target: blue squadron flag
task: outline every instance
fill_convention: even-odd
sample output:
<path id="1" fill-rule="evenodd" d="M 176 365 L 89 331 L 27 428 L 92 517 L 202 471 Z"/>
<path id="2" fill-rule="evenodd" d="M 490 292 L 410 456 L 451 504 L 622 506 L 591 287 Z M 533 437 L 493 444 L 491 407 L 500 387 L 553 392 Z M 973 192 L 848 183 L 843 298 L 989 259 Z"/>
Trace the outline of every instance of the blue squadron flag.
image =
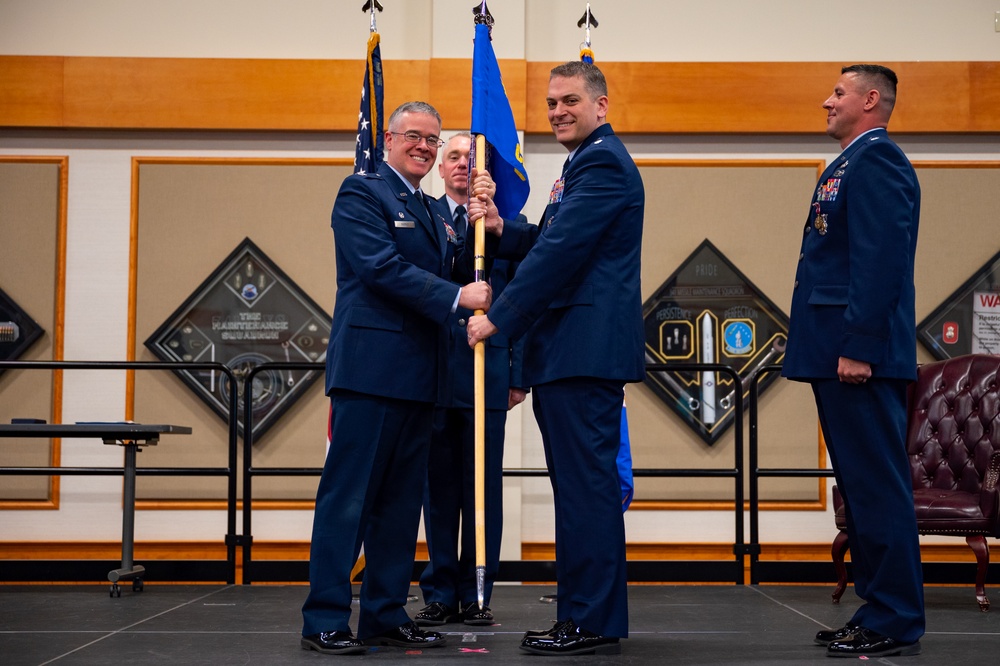
<path id="1" fill-rule="evenodd" d="M 620 429 L 620 447 L 616 458 L 622 495 L 622 506 L 624 512 L 628 509 L 634 496 L 634 484 L 629 432 L 626 406 L 623 402 Z"/>
<path id="2" fill-rule="evenodd" d="M 471 133 L 482 134 L 490 145 L 486 166 L 496 184 L 496 195 L 494 201 L 501 217 L 512 219 L 518 215 L 527 200 L 530 189 L 528 178 L 523 162 L 523 156 L 511 108 L 502 81 L 499 66 L 490 41 L 489 27 L 485 24 L 477 24 L 474 43 L 472 89 L 472 114 Z"/>
<path id="3" fill-rule="evenodd" d="M 367 58 L 358 119 L 358 127 L 354 169 L 355 174 L 375 173 L 381 163 L 384 149 L 383 114 L 384 85 L 380 49 L 380 40 L 378 32 L 371 32 L 368 42 Z"/>

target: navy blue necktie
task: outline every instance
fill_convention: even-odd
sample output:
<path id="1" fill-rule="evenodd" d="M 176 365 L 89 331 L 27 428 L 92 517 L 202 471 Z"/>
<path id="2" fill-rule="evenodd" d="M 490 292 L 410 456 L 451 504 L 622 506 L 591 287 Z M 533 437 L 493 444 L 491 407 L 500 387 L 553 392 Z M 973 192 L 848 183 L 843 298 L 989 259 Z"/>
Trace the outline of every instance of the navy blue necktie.
<path id="1" fill-rule="evenodd" d="M 422 191 L 418 189 L 414 194 L 417 199 L 422 205 L 429 218 L 433 221 L 433 219 L 430 215 L 430 210 L 425 197 Z"/>

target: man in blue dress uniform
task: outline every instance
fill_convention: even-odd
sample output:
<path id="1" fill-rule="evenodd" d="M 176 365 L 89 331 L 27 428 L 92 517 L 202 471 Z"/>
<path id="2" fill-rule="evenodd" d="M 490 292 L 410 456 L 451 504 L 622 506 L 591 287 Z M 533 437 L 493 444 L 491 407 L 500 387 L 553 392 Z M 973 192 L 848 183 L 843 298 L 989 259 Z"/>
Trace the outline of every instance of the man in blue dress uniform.
<path id="1" fill-rule="evenodd" d="M 845 507 L 856 593 L 865 601 L 845 627 L 817 633 L 816 643 L 827 645 L 828 657 L 871 657 L 918 654 L 925 623 L 920 555 L 908 460 L 905 447 L 907 384 L 916 378 L 914 263 L 920 208 L 920 187 L 909 160 L 885 132 L 896 97 L 897 76 L 878 64 L 846 67 L 824 107 L 827 111 L 827 133 L 839 141 L 843 151 L 822 174 L 808 213 L 794 286 L 783 376 L 812 384 L 820 422 Z"/>
<path id="2" fill-rule="evenodd" d="M 550 631 L 528 632 L 520 645 L 527 652 L 555 655 L 620 652 L 620 639 L 628 636 L 627 590 L 624 523 L 617 460 L 620 444 L 624 383 L 642 381 L 645 367 L 640 285 L 640 262 L 645 190 L 637 167 L 606 119 L 609 102 L 605 77 L 595 65 L 575 60 L 552 69 L 547 96 L 548 118 L 558 141 L 571 152 L 561 178 L 556 182 L 539 226 L 503 221 L 497 257 L 523 258 L 517 274 L 487 314 L 469 319 L 470 346 L 498 332 L 512 338 L 525 336 L 523 378 L 533 392 L 533 408 L 542 436 L 554 499 L 556 533 L 557 623 Z M 485 196 L 469 203 L 476 212 L 484 204 L 489 223 L 497 212 Z"/>
<path id="3" fill-rule="evenodd" d="M 465 325 L 472 311 L 460 308 L 448 318 L 447 370 L 435 410 L 423 517 L 430 561 L 419 580 L 426 605 L 414 618 L 419 626 L 438 626 L 450 622 L 462 622 L 468 625 L 489 625 L 495 622 L 489 603 L 499 564 L 503 519 L 503 449 L 507 410 L 524 400 L 526 393 L 521 387 L 520 345 L 499 334 L 485 344 L 485 542 L 484 608 L 479 608 L 476 567 L 474 370 L 474 353 L 467 345 Z M 445 194 L 440 200 L 448 206 L 456 233 L 466 236 L 467 245 L 473 246 L 473 227 L 468 224 L 469 159 L 472 136 L 467 132 L 453 135 L 442 149 L 439 171 L 445 183 Z M 494 295 L 500 294 L 515 272 L 515 263 L 503 260 L 494 261 L 488 279 Z"/>
<path id="4" fill-rule="evenodd" d="M 342 184 L 332 211 L 337 273 L 337 296 L 327 357 L 326 390 L 331 400 L 331 443 L 317 493 L 310 558 L 310 591 L 303 607 L 302 647 L 328 654 L 364 653 L 367 644 L 425 648 L 444 645 L 442 634 L 420 630 L 405 611 L 414 558 L 440 364 L 444 361 L 444 324 L 457 308 L 489 308 L 492 294 L 487 282 L 459 285 L 452 281 L 453 266 L 469 278 L 472 269 L 471 250 L 466 254 L 463 239 L 454 232 L 446 205 L 422 195 L 419 182 L 432 169 L 440 144 L 441 118 L 435 109 L 424 102 L 408 102 L 391 113 L 385 134 L 386 160 L 376 173 L 349 176 Z M 357 638 L 349 626 L 352 597 L 350 574 L 363 542 L 367 564 L 361 589 Z"/>

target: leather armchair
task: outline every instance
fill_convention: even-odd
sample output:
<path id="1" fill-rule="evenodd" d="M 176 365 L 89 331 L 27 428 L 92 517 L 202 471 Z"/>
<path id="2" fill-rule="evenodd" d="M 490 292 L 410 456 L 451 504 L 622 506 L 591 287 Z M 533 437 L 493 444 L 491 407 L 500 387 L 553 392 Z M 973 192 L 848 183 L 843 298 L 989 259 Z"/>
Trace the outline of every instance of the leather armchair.
<path id="1" fill-rule="evenodd" d="M 976 598 L 982 612 L 991 607 L 984 588 L 989 562 L 988 537 L 1000 538 L 1000 399 L 1000 356 L 968 355 L 923 365 L 919 368 L 917 381 L 910 386 L 908 396 L 907 446 L 919 534 L 963 536 L 977 559 Z M 842 499 L 835 485 L 833 495 L 836 525 L 840 530 L 832 545 L 832 555 L 838 579 L 832 600 L 837 604 L 846 588 L 847 578 L 844 557 L 849 546 Z"/>

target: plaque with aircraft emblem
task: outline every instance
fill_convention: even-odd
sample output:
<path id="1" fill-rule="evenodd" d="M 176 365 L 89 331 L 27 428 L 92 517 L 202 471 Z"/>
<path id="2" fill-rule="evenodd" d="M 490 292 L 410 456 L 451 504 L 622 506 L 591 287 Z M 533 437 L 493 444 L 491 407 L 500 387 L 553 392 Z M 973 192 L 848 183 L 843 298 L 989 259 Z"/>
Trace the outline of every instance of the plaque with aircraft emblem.
<path id="1" fill-rule="evenodd" d="M 323 373 L 319 370 L 267 370 L 256 373 L 249 387 L 244 384 L 248 373 L 258 365 L 269 362 L 325 362 L 332 318 L 258 247 L 246 237 L 191 295 L 144 343 L 161 361 L 220 362 L 231 368 L 236 376 L 239 407 L 238 423 L 241 436 L 243 432 L 243 390 L 252 391 L 253 438 L 264 433 Z M 234 390 L 227 377 L 212 371 L 184 371 L 175 373 L 221 417 L 228 420 L 230 392 Z"/>
<path id="2" fill-rule="evenodd" d="M 738 384 L 731 376 L 712 371 L 647 371 L 645 384 L 709 445 L 714 444 L 734 421 L 737 391 L 748 397 L 751 376 L 764 366 L 780 363 L 783 358 L 788 328 L 788 317 L 706 238 L 643 305 L 647 364 L 683 364 L 706 363 L 730 365 L 740 376 Z M 778 378 L 772 371 L 760 380 L 760 392 Z"/>
<path id="3" fill-rule="evenodd" d="M 917 326 L 917 337 L 937 360 L 941 360 L 969 354 L 1000 354 L 1000 251 L 981 267 Z"/>

